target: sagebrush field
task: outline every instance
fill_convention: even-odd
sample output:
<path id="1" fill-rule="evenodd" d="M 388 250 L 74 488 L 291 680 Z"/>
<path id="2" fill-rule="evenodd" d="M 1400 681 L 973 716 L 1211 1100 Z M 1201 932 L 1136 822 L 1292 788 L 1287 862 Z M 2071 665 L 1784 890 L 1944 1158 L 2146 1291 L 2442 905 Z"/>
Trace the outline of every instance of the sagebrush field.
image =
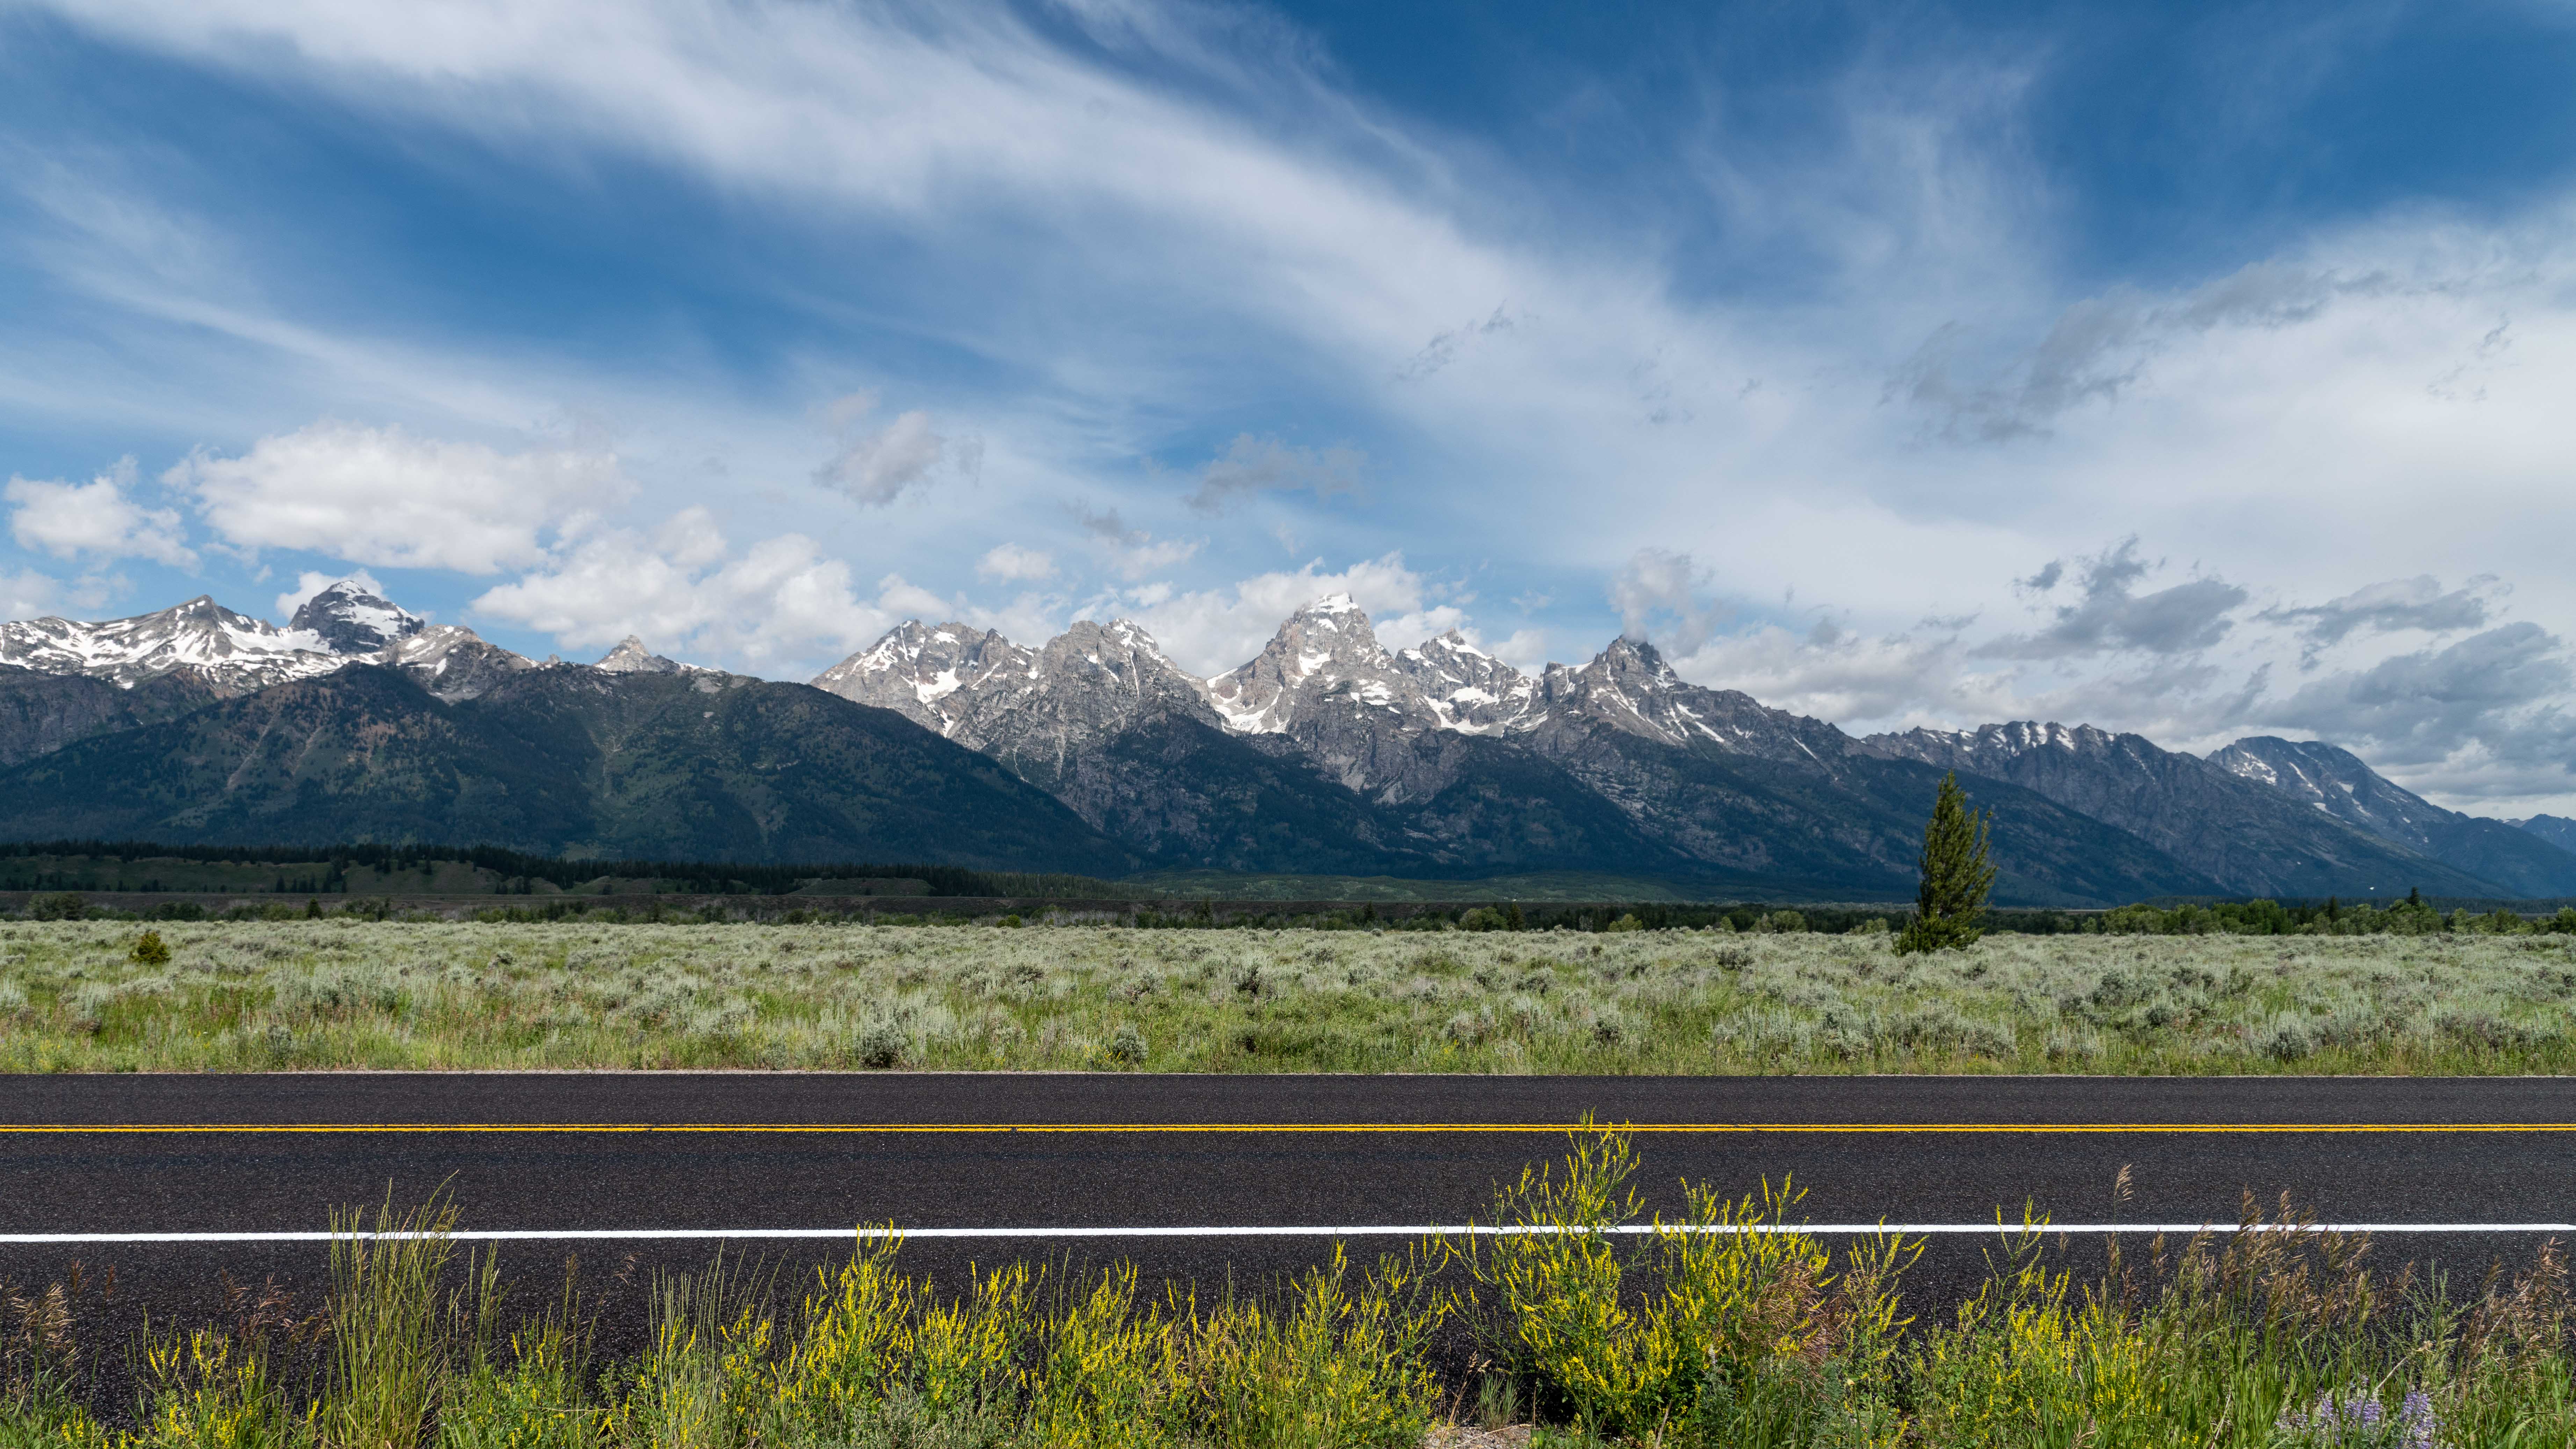
<path id="1" fill-rule="evenodd" d="M 1994 936 L 1963 950 L 1899 957 L 1883 933 L 1332 931 L 956 926 L 400 922 L 344 919 L 153 924 L 166 960 L 130 920 L 0 923 L 0 1071 L 658 1067 L 1682 1073 L 1872 1072 L 2309 1073 L 2550 1073 L 2576 1069 L 2576 936 L 2447 934 L 2352 936 Z"/>

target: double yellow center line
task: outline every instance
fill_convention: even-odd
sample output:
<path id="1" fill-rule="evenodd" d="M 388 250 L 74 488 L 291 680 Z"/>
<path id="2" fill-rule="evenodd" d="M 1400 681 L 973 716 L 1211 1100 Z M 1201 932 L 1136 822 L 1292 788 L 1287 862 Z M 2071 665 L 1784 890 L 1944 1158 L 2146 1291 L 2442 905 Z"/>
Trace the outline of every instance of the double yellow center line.
<path id="1" fill-rule="evenodd" d="M 0 1135 L 382 1134 L 425 1135 L 517 1134 L 1044 1135 L 1560 1135 L 1587 1130 L 1583 1124 L 1559 1122 L 1071 1122 L 643 1123 L 597 1122 L 286 1122 L 274 1123 L 0 1123 Z M 2211 1135 L 2576 1133 L 2576 1122 L 2286 1122 L 1996 1123 L 1974 1122 L 1739 1122 L 1621 1122 L 1593 1124 L 1596 1129 L 1634 1135 Z"/>

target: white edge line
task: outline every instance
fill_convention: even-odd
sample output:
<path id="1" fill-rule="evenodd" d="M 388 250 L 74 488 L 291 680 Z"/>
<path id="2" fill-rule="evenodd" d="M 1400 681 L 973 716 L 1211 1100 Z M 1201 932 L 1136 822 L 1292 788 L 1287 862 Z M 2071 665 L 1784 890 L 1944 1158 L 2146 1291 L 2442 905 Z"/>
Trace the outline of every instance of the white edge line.
<path id="1" fill-rule="evenodd" d="M 839 1239 L 857 1241 L 905 1240 L 1233 1238 L 1488 1237 L 1580 1231 L 1543 1227 L 1426 1225 L 1032 1227 L 460 1230 L 443 1235 L 454 1241 L 634 1241 Z M 1617 1235 L 1672 1233 L 1938 1236 L 2117 1234 L 2123 1235 L 2264 1232 L 2371 1234 L 2576 1234 L 2576 1223 L 2320 1223 L 2311 1225 L 2142 1223 L 1997 1224 L 1990 1222 L 1702 1226 L 1625 1225 L 1604 1230 Z M 311 1231 L 266 1232 L 160 1232 L 0 1233 L 0 1245 L 297 1243 L 424 1238 L 432 1234 Z"/>

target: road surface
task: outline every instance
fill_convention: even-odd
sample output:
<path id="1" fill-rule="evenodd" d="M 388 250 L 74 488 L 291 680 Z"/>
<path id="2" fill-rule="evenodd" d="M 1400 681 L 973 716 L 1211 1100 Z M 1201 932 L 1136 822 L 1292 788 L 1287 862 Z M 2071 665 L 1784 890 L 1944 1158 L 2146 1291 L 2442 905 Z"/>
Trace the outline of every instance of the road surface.
<path id="1" fill-rule="evenodd" d="M 906 1260 L 934 1273 L 1022 1254 L 1088 1265 L 1130 1257 L 1152 1274 L 1254 1283 L 1321 1258 L 1338 1235 L 1365 1257 L 1488 1213 L 1496 1185 L 1564 1152 L 1566 1128 L 1586 1116 L 1634 1129 L 1649 1205 L 1673 1211 L 1684 1178 L 1739 1192 L 1789 1176 L 1807 1190 L 1798 1215 L 1834 1229 L 1889 1223 L 1934 1243 L 1912 1284 L 1918 1306 L 1933 1312 L 1977 1282 L 1998 1210 L 2017 1223 L 2027 1207 L 2098 1246 L 2098 1233 L 2234 1224 L 2247 1191 L 2268 1202 L 2286 1190 L 2324 1221 L 2373 1227 L 2380 1258 L 2437 1260 L 2471 1280 L 2494 1257 L 2515 1264 L 2576 1215 L 2576 1079 L 2443 1079 L 1169 1077 L 1118 1075 L 560 1073 L 0 1077 L 0 1278 L 22 1285 L 115 1268 L 117 1288 L 102 1323 L 221 1314 L 225 1282 L 275 1282 L 306 1306 L 320 1298 L 331 1209 L 449 1194 L 467 1234 L 498 1234 L 505 1265 L 543 1301 L 571 1257 L 615 1347 L 655 1270 L 702 1265 L 719 1246 L 795 1277 L 846 1256 L 861 1224 L 904 1229 Z"/>

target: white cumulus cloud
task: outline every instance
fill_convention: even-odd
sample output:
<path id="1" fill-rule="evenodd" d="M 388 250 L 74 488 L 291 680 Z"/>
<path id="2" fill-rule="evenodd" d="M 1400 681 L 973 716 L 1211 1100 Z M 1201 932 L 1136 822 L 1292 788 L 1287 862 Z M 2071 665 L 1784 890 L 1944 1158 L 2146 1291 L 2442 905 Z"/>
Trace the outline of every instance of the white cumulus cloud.
<path id="1" fill-rule="evenodd" d="M 537 563 L 546 556 L 546 534 L 572 530 L 633 494 L 613 453 L 546 447 L 509 454 L 481 444 L 417 437 L 403 430 L 326 421 L 262 440 L 237 458 L 200 451 L 167 472 L 165 482 L 192 495 L 206 523 L 228 543 L 246 550 L 278 548 L 310 551 L 365 565 L 444 569 L 478 575 Z"/>
<path id="2" fill-rule="evenodd" d="M 197 557 L 185 544 L 182 520 L 175 509 L 144 507 L 129 495 L 136 482 L 134 461 L 130 457 L 86 484 L 25 479 L 13 475 L 0 493 L 12 505 L 11 532 L 20 545 L 67 558 L 85 554 L 100 560 L 137 556 L 180 567 L 194 566 Z"/>
<path id="3" fill-rule="evenodd" d="M 1405 647 L 1469 621 L 1462 608 L 1439 601 L 1437 585 L 1408 567 L 1399 551 L 1327 572 L 1319 559 L 1298 570 L 1266 573 L 1212 590 L 1180 592 L 1157 586 L 1095 601 L 1088 607 L 1094 618 L 1122 614 L 1143 623 L 1172 658 L 1194 673 L 1209 675 L 1229 671 L 1257 654 L 1291 612 L 1324 596 L 1347 592 L 1369 615 L 1380 642 L 1391 649 Z"/>
<path id="4" fill-rule="evenodd" d="M 1701 595 L 1714 584 L 1712 574 L 1698 566 L 1689 554 L 1656 548 L 1639 549 L 1612 580 L 1609 602 L 1619 611 L 1625 636 L 1641 641 L 1653 640 L 1668 654 L 1687 655 L 1699 649 L 1731 612 L 1723 604 L 1703 601 Z"/>
<path id="5" fill-rule="evenodd" d="M 59 581 L 34 569 L 0 571 L 0 616 L 12 620 L 50 615 L 63 606 L 63 589 Z"/>
<path id="6" fill-rule="evenodd" d="M 1115 507 L 1098 512 L 1078 503 L 1073 510 L 1079 529 L 1105 557 L 1109 567 L 1121 577 L 1132 581 L 1175 566 L 1197 555 L 1203 541 L 1158 538 L 1149 531 L 1129 526 Z"/>
<path id="7" fill-rule="evenodd" d="M 1028 549 L 1014 543 L 1003 543 L 987 551 L 978 563 L 976 573 L 987 580 L 1034 582 L 1052 578 L 1057 571 L 1052 557 L 1045 552 Z"/>
<path id="8" fill-rule="evenodd" d="M 881 592 L 897 601 L 860 599 L 845 561 L 825 557 L 814 540 L 799 534 L 780 534 L 735 551 L 705 509 L 685 508 L 654 530 L 617 529 L 586 536 L 534 571 L 483 593 L 471 606 L 478 613 L 550 635 L 569 651 L 605 647 L 633 633 L 658 652 L 696 662 L 796 674 L 809 672 L 881 633 L 913 599 L 899 578 L 890 578 Z"/>

